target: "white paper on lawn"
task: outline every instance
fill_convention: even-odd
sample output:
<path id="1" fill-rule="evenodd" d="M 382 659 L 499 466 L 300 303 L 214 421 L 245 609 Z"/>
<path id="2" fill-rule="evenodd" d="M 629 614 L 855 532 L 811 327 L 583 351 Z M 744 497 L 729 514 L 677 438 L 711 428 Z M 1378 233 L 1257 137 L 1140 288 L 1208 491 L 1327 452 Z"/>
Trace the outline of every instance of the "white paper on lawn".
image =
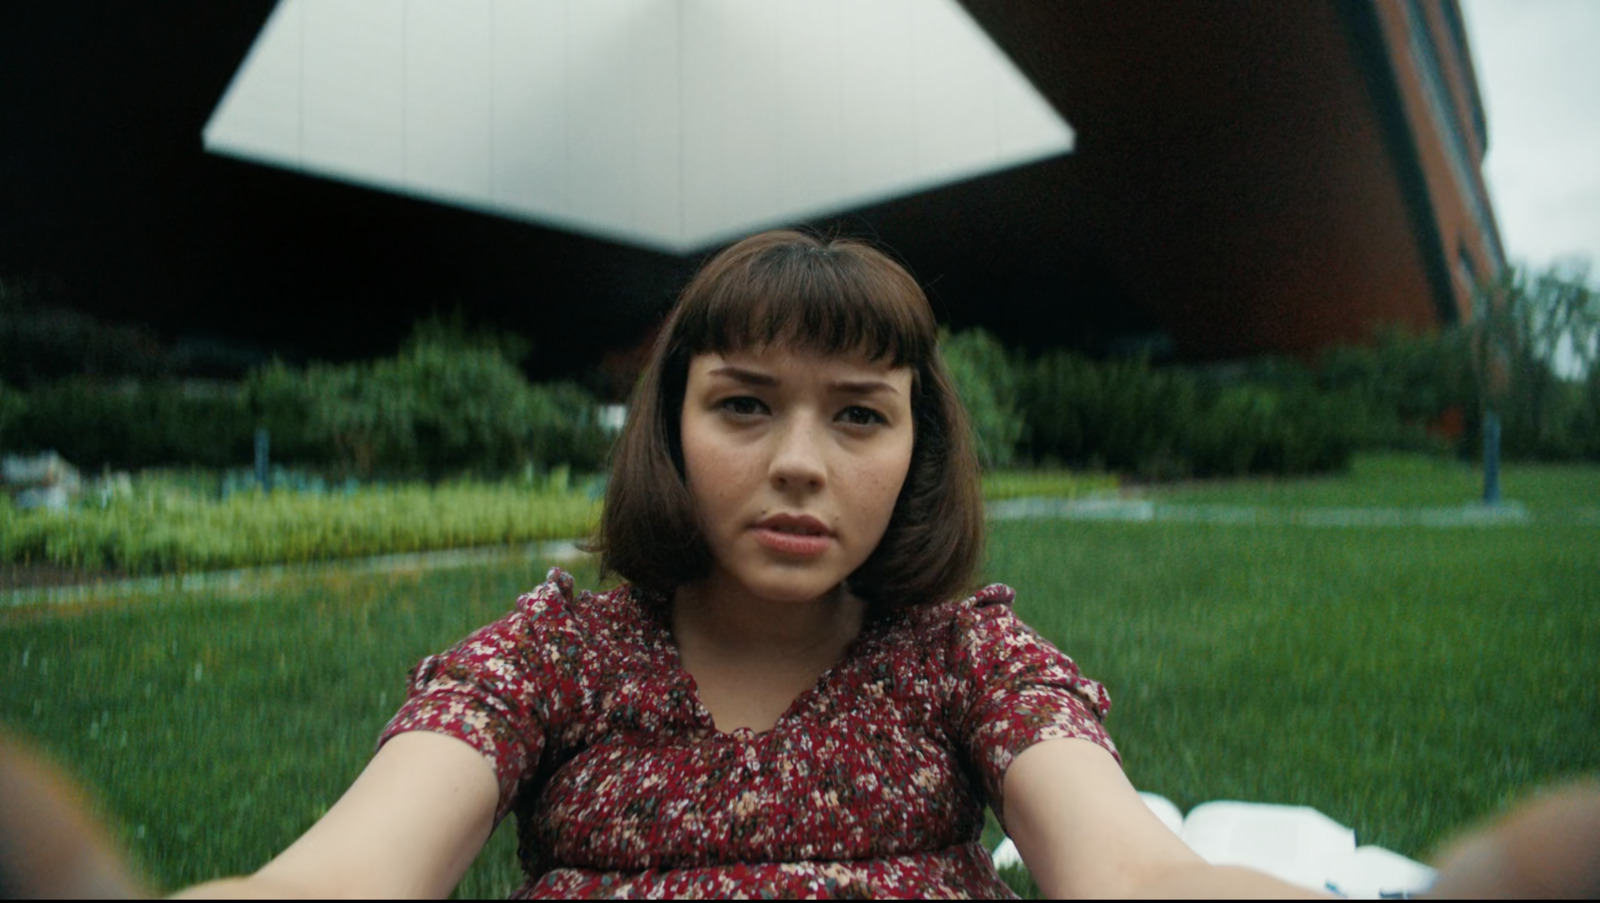
<path id="1" fill-rule="evenodd" d="M 1355 832 L 1311 807 L 1229 801 L 1215 801 L 1197 805 L 1185 817 L 1175 804 L 1160 794 L 1141 792 L 1140 796 L 1152 813 L 1209 863 L 1249 867 L 1311 890 L 1331 890 L 1346 898 L 1365 899 L 1419 894 L 1432 885 L 1437 872 L 1428 866 L 1378 846 L 1356 846 Z M 1007 837 L 993 852 L 995 867 L 1024 866 L 1013 842 Z"/>
<path id="2" fill-rule="evenodd" d="M 1308 807 L 1225 801 L 1197 804 L 1184 819 L 1182 836 L 1207 862 L 1251 867 L 1307 888 L 1322 889 L 1335 861 L 1348 856 L 1356 849 L 1355 831 Z"/>

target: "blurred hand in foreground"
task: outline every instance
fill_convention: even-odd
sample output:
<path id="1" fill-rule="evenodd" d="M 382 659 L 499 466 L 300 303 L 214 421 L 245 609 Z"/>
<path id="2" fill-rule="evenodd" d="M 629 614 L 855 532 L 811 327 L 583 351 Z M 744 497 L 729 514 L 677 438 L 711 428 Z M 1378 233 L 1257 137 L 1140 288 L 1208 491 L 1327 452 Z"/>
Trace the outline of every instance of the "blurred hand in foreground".
<path id="1" fill-rule="evenodd" d="M 1471 832 L 1448 848 L 1438 864 L 1439 876 L 1428 895 L 1449 898 L 1533 898 L 1600 899 L 1600 782 L 1584 781 L 1549 792 L 1519 806 L 1485 828 Z"/>
<path id="2" fill-rule="evenodd" d="M 0 730 L 0 898 L 125 898 L 147 896 L 147 891 L 132 874 L 100 825 L 91 817 L 85 796 L 63 773 L 13 737 Z"/>

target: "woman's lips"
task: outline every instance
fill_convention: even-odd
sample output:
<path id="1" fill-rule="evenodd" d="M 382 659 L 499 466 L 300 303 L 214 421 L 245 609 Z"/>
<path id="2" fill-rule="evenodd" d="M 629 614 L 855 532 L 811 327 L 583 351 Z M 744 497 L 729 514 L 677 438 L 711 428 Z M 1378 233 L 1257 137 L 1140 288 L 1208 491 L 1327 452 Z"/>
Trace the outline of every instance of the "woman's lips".
<path id="1" fill-rule="evenodd" d="M 780 553 L 797 556 L 817 556 L 826 552 L 833 540 L 831 536 L 824 534 L 817 534 L 788 532 L 764 526 L 753 527 L 754 537 L 763 545 Z"/>
<path id="2" fill-rule="evenodd" d="M 783 554 L 797 556 L 815 556 L 824 553 L 834 540 L 825 522 L 811 515 L 796 513 L 776 513 L 764 518 L 752 527 L 756 539 L 766 547 Z"/>

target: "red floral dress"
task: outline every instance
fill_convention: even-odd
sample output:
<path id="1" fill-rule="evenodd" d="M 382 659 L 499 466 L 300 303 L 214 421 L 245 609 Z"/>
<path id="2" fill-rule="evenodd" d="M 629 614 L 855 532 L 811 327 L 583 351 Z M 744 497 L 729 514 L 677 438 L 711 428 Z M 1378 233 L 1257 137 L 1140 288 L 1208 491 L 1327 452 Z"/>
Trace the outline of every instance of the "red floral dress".
<path id="1" fill-rule="evenodd" d="M 499 816 L 515 811 L 525 880 L 513 897 L 1012 897 L 979 841 L 985 804 L 1001 812 L 1001 781 L 1014 756 L 1036 741 L 1067 737 L 1089 739 L 1117 755 L 1100 722 L 1111 705 L 1103 688 L 1013 614 L 1011 589 L 995 584 L 964 600 L 921 607 L 869 620 L 840 663 L 821 676 L 766 732 L 718 732 L 678 659 L 664 603 L 625 586 L 606 593 L 574 593 L 570 575 L 554 568 L 545 583 L 518 600 L 514 612 L 415 667 L 407 700 L 379 740 L 417 729 L 460 737 L 485 755 L 499 776 Z"/>

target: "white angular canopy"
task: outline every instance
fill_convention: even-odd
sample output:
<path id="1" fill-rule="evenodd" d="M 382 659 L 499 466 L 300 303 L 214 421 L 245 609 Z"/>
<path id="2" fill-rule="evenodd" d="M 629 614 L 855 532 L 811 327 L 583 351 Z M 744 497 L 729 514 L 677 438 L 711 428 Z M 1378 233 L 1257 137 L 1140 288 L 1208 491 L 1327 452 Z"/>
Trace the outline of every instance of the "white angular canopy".
<path id="1" fill-rule="evenodd" d="M 1074 133 L 954 0 L 280 0 L 203 131 L 209 151 L 665 251 L 685 254 L 766 227 L 805 220 L 1063 153 L 1071 149 Z"/>

